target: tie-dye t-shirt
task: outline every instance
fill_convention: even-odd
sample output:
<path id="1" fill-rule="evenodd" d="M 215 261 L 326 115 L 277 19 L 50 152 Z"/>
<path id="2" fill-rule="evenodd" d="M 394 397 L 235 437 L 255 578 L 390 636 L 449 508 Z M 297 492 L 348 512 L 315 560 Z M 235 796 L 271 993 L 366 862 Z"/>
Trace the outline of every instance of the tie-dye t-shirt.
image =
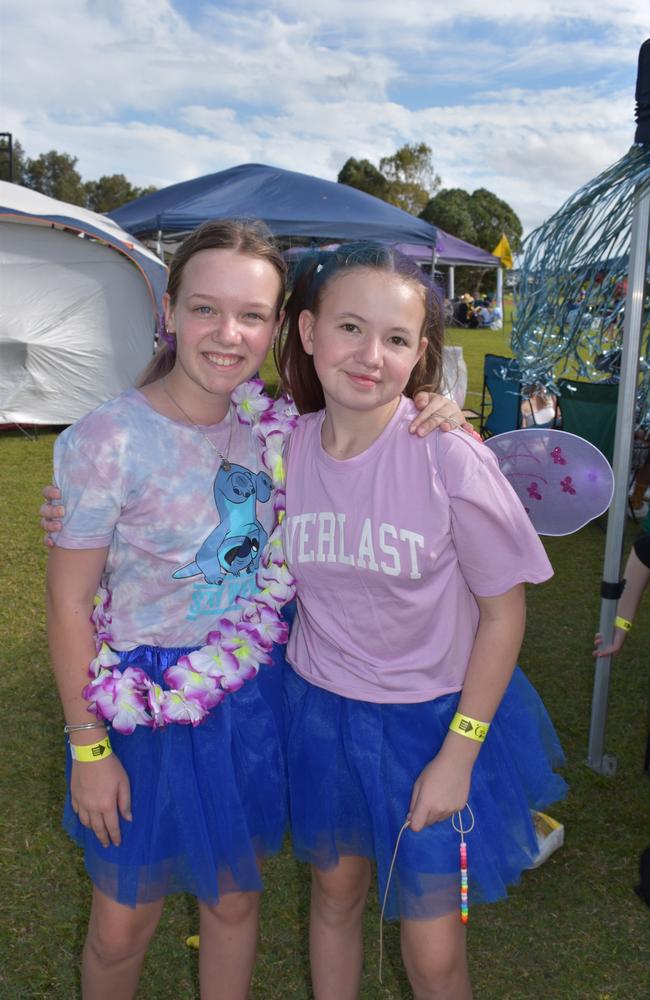
<path id="1" fill-rule="evenodd" d="M 228 452 L 230 469 L 223 468 L 220 456 L 196 428 L 156 413 L 142 393 L 131 389 L 83 417 L 57 439 L 54 456 L 55 479 L 67 512 L 56 544 L 71 549 L 110 547 L 102 582 L 111 592 L 113 648 L 125 650 L 139 645 L 186 646 L 201 644 L 220 613 L 232 608 L 237 596 L 253 593 L 259 557 L 275 521 L 270 483 L 249 427 L 240 423 L 233 408 L 222 423 L 201 429 L 222 453 Z"/>

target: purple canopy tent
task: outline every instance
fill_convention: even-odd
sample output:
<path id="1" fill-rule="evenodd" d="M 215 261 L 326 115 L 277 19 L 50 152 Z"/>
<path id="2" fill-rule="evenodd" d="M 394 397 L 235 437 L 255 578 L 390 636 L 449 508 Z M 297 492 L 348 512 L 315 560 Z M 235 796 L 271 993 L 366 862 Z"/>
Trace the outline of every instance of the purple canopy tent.
<path id="1" fill-rule="evenodd" d="M 436 253 L 435 263 L 452 267 L 456 265 L 477 267 L 496 268 L 500 266 L 500 259 L 492 254 L 447 233 L 437 227 L 437 234 L 435 247 Z M 416 257 L 420 262 L 431 263 L 431 248 L 412 244 L 405 243 L 397 245 L 403 253 Z"/>
<path id="2" fill-rule="evenodd" d="M 501 262 L 499 258 L 486 251 L 447 233 L 437 227 L 437 233 L 435 248 L 435 259 L 431 268 L 432 273 L 436 265 L 448 266 L 447 296 L 451 299 L 455 297 L 455 266 L 468 266 L 480 268 L 500 268 Z M 405 254 L 415 257 L 418 263 L 431 265 L 431 248 L 412 244 L 402 243 L 397 246 Z M 503 310 L 501 285 L 499 282 L 498 306 Z"/>
<path id="3" fill-rule="evenodd" d="M 501 264 L 500 259 L 488 252 L 469 243 L 451 235 L 436 227 L 435 252 L 435 258 L 434 265 L 441 265 L 450 267 L 450 282 L 449 295 L 453 298 L 453 271 L 456 266 L 469 266 L 479 268 L 498 268 Z M 397 248 L 404 254 L 414 257 L 419 264 L 431 266 L 432 258 L 432 248 L 428 245 L 408 243 L 396 243 Z M 291 256 L 302 251 L 305 247 L 295 247 L 288 251 Z M 327 244 L 328 249 L 339 244 Z"/>

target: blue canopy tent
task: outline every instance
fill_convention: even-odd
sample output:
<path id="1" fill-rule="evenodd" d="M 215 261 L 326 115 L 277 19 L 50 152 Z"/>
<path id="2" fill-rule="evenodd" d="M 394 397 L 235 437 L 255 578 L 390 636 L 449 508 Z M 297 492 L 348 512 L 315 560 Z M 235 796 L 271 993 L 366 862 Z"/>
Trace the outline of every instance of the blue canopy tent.
<path id="1" fill-rule="evenodd" d="M 351 187 L 304 174 L 259 164 L 246 164 L 173 185 L 130 202 L 109 214 L 120 226 L 136 236 L 158 238 L 188 232 L 210 218 L 251 217 L 263 220 L 275 236 L 309 240 L 333 240 L 368 239 L 436 246 L 436 228 L 398 208 Z"/>

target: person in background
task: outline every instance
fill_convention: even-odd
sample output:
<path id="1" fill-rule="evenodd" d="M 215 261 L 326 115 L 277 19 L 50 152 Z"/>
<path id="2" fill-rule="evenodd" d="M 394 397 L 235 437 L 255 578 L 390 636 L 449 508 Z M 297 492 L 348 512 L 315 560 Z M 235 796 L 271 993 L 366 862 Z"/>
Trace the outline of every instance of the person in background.
<path id="1" fill-rule="evenodd" d="M 635 541 L 627 560 L 624 571 L 624 590 L 618 602 L 612 641 L 605 644 L 602 634 L 596 633 L 594 644 L 594 657 L 615 656 L 622 650 L 629 632 L 633 626 L 643 594 L 650 582 L 650 534 L 646 534 Z M 650 908 L 650 845 L 641 853 L 639 866 L 640 870 L 640 881 L 635 890 Z M 650 776 L 650 731 L 647 740 L 644 766 L 646 773 Z"/>
<path id="2" fill-rule="evenodd" d="M 636 540 L 629 554 L 623 574 L 625 583 L 623 592 L 618 602 L 612 642 L 605 644 L 603 636 L 596 632 L 594 656 L 599 657 L 615 656 L 620 652 L 631 629 L 644 592 L 650 581 L 650 533 Z"/>
<path id="3" fill-rule="evenodd" d="M 523 398 L 521 405 L 521 427 L 548 426 L 554 421 L 557 415 L 557 397 L 540 384 L 534 384 L 524 388 L 522 392 Z"/>
<path id="4" fill-rule="evenodd" d="M 494 317 L 488 300 L 482 300 L 478 305 L 478 307 L 475 311 L 478 321 L 478 328 L 490 328 Z"/>

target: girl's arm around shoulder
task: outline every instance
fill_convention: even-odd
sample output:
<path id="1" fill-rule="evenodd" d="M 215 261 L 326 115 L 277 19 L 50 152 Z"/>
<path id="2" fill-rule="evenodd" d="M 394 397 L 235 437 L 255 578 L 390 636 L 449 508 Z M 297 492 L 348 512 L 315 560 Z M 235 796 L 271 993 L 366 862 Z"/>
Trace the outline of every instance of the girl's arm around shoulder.
<path id="1" fill-rule="evenodd" d="M 492 597 L 476 597 L 480 613 L 480 619 L 458 707 L 460 713 L 479 722 L 490 724 L 514 671 L 525 629 L 525 596 L 523 584 L 519 584 L 502 594 Z M 414 785 L 409 814 L 412 829 L 416 832 L 463 809 L 469 796 L 472 770 L 482 744 L 458 733 L 449 731 L 437 755 L 423 770 Z"/>
<path id="2" fill-rule="evenodd" d="M 441 394 L 423 390 L 415 394 L 413 400 L 415 407 L 419 412 L 410 423 L 409 432 L 422 437 L 427 435 L 439 427 L 445 433 L 455 428 L 459 428 L 474 438 L 480 440 L 480 436 L 466 418 L 463 412 L 454 400 Z"/>
<path id="3" fill-rule="evenodd" d="M 57 547 L 49 555 L 46 582 L 48 637 L 52 666 L 61 700 L 66 724 L 84 724 L 94 720 L 81 693 L 88 682 L 88 667 L 95 654 L 94 630 L 90 618 L 94 599 L 106 560 L 108 549 L 68 549 Z M 125 819 L 130 819 L 130 796 L 128 779 L 116 756 L 112 754 L 105 759 L 89 762 L 74 761 L 72 766 L 71 789 L 72 805 L 83 825 L 92 828 L 103 845 L 120 843 L 119 811 Z M 70 733 L 70 742 L 79 745 L 95 744 L 106 736 L 105 730 L 100 728 Z"/>

